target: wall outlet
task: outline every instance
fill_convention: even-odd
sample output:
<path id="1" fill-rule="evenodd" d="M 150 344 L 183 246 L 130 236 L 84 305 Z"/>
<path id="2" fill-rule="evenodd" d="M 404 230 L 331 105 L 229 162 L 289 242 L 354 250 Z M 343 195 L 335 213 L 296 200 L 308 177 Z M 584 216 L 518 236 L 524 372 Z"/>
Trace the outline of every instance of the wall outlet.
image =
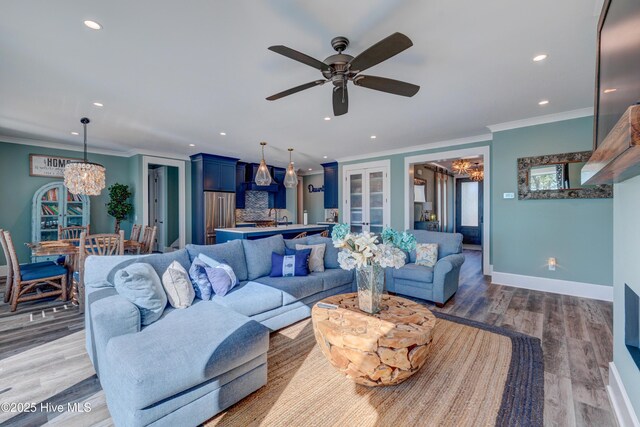
<path id="1" fill-rule="evenodd" d="M 515 194 L 513 193 L 503 193 L 503 199 L 513 199 L 515 198 Z"/>

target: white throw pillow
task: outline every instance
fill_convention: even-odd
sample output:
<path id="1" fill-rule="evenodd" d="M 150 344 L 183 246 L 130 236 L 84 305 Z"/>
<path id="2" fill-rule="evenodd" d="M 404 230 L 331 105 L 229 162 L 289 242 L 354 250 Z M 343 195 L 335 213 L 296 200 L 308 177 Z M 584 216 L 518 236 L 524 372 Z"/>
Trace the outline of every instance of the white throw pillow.
<path id="1" fill-rule="evenodd" d="M 168 301 L 172 307 L 180 309 L 189 307 L 192 303 L 195 297 L 195 292 L 187 271 L 177 261 L 173 261 L 164 273 L 162 277 L 162 284 L 167 296 Z"/>
<path id="2" fill-rule="evenodd" d="M 325 272 L 324 261 L 324 256 L 326 248 L 326 244 L 322 244 L 311 245 L 295 244 L 296 250 L 307 249 L 311 249 L 311 253 L 309 259 L 309 272 Z"/>
<path id="3" fill-rule="evenodd" d="M 438 243 L 417 243 L 416 246 L 416 260 L 415 264 L 428 267 L 434 267 L 437 262 L 438 258 Z"/>

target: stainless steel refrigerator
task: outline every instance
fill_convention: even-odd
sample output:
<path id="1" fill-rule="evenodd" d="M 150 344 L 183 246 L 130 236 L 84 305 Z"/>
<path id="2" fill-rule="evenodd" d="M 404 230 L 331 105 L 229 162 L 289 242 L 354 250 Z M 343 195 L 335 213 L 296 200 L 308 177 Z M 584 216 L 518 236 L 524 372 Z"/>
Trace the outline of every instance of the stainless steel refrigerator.
<path id="1" fill-rule="evenodd" d="M 207 245 L 216 244 L 216 233 L 215 229 L 220 228 L 228 228 L 235 227 L 235 213 L 236 197 L 235 193 L 215 192 L 205 192 L 204 203 L 204 219 L 205 241 Z"/>

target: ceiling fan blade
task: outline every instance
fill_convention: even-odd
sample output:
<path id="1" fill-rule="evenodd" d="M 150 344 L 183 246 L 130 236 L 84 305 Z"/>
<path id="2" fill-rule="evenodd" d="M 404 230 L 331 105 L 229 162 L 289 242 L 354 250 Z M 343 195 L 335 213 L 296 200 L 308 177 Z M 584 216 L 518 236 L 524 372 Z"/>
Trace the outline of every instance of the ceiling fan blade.
<path id="1" fill-rule="evenodd" d="M 388 59 L 405 50 L 413 45 L 412 41 L 404 34 L 396 32 L 367 49 L 350 61 L 350 71 L 355 72 L 360 72 L 365 70 Z"/>
<path id="2" fill-rule="evenodd" d="M 334 115 L 338 116 L 346 114 L 348 111 L 348 93 L 347 88 L 346 84 L 339 86 L 334 86 L 333 91 L 333 105 Z"/>
<path id="3" fill-rule="evenodd" d="M 298 92 L 320 85 L 324 84 L 327 80 L 315 80 L 317 81 L 310 82 L 281 92 L 265 98 L 270 101 L 276 100 Z"/>
<path id="4" fill-rule="evenodd" d="M 414 96 L 419 90 L 420 86 L 392 79 L 367 75 L 359 75 L 355 77 L 353 81 L 355 85 L 365 87 L 371 89 L 408 97 Z"/>
<path id="5" fill-rule="evenodd" d="M 328 71 L 331 69 L 327 64 L 300 52 L 282 45 L 278 45 L 267 48 L 272 51 L 280 54 L 294 60 L 310 66 L 319 70 L 324 71 Z"/>

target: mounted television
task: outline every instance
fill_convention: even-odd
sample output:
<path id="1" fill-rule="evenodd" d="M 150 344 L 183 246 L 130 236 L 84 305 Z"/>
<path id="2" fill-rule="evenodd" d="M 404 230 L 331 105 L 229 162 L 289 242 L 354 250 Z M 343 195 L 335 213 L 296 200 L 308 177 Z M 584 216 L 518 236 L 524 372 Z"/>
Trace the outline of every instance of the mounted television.
<path id="1" fill-rule="evenodd" d="M 598 44 L 596 78 L 594 137 L 594 150 L 598 148 L 628 108 L 640 101 L 640 0 L 605 0 L 598 27 Z"/>

